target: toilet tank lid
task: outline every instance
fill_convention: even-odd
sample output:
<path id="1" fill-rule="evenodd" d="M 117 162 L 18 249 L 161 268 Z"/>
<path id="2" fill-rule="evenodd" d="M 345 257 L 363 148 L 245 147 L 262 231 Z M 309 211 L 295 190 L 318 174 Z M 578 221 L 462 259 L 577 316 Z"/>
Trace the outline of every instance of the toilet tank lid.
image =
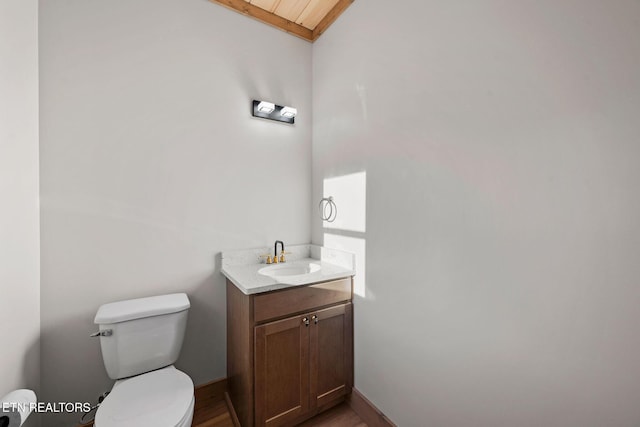
<path id="1" fill-rule="evenodd" d="M 180 312 L 190 308 L 190 301 L 185 293 L 173 294 L 134 299 L 110 303 L 100 306 L 94 320 L 94 324 L 112 324 L 136 319 Z"/>

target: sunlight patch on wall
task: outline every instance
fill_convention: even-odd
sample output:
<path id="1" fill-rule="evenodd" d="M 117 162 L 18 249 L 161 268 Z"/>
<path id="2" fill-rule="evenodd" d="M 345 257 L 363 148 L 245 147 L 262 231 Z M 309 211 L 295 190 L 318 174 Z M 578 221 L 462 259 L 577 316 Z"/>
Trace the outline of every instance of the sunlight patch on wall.
<path id="1" fill-rule="evenodd" d="M 366 288 L 365 273 L 366 267 L 366 171 L 361 172 L 324 179 L 323 184 L 323 198 L 332 197 L 337 209 L 335 220 L 331 222 L 324 221 L 323 226 L 325 230 L 323 241 L 324 247 L 355 253 L 356 273 L 354 280 L 354 294 L 365 298 Z M 347 231 L 349 236 L 343 235 Z"/>
<path id="2" fill-rule="evenodd" d="M 324 228 L 330 228 L 364 233 L 366 230 L 366 171 L 332 178 L 324 178 L 323 197 L 332 197 L 337 209 L 337 214 L 334 222 L 323 222 Z"/>
<path id="3" fill-rule="evenodd" d="M 359 296 L 364 297 L 366 292 L 365 280 L 366 244 L 364 238 L 357 238 L 327 233 L 324 233 L 324 246 L 328 248 L 336 249 L 349 252 L 354 253 L 356 257 L 356 274 L 354 278 L 354 293 Z"/>

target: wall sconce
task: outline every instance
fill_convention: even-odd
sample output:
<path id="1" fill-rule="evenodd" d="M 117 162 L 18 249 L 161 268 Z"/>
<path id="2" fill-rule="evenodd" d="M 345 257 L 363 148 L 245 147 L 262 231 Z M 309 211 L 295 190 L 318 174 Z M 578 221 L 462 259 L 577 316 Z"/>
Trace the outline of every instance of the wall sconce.
<path id="1" fill-rule="evenodd" d="M 277 121 L 291 124 L 295 124 L 295 118 L 297 114 L 297 109 L 293 107 L 277 105 L 273 103 L 264 101 L 253 100 L 253 110 L 252 114 L 254 117 L 258 117 Z"/>

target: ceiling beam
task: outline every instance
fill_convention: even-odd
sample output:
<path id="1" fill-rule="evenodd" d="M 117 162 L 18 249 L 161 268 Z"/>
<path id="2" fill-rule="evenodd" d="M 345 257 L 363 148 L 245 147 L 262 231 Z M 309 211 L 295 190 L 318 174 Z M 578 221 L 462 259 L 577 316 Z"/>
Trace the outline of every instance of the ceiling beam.
<path id="1" fill-rule="evenodd" d="M 219 4 L 233 10 L 272 26 L 310 42 L 314 41 L 314 32 L 294 22 L 288 20 L 256 6 L 251 4 L 244 0 L 209 0 L 213 3 Z"/>
<path id="2" fill-rule="evenodd" d="M 312 39 L 313 41 L 317 40 L 336 19 L 349 7 L 354 0 L 339 0 L 338 2 L 332 9 L 317 25 L 314 29 Z"/>

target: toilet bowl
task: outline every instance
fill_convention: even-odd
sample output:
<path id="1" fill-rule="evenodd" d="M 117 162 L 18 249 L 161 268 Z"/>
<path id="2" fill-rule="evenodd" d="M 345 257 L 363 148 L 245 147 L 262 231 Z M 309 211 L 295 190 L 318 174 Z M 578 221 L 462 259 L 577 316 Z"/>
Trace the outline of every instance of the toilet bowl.
<path id="1" fill-rule="evenodd" d="M 187 375 L 173 367 L 169 366 L 152 372 L 117 381 L 111 392 L 100 406 L 95 419 L 95 427 L 190 427 L 192 421 L 195 401 L 193 382 Z"/>
<path id="2" fill-rule="evenodd" d="M 116 380 L 111 391 L 98 408 L 95 419 L 95 427 L 190 427 L 192 422 L 195 402 L 193 382 L 188 375 L 172 366 L 178 357 L 182 344 L 190 302 L 185 294 L 172 294 L 106 304 L 100 307 L 94 321 L 99 327 L 99 332 L 93 335 L 100 337 L 103 360 L 109 377 Z"/>

